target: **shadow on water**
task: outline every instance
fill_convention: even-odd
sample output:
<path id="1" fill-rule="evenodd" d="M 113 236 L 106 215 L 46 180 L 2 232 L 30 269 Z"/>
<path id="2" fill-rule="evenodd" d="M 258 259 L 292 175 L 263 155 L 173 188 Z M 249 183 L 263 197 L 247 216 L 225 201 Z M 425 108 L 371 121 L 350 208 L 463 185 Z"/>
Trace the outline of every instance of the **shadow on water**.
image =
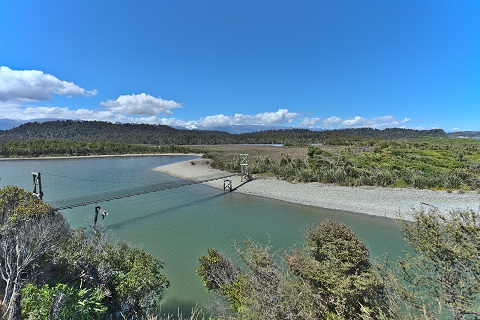
<path id="1" fill-rule="evenodd" d="M 174 210 L 191 207 L 191 206 L 200 204 L 208 202 L 220 197 L 224 196 L 224 193 L 220 193 L 215 195 L 207 197 L 197 200 L 171 207 L 166 208 L 162 210 L 149 214 L 143 216 L 137 217 L 124 221 L 112 224 L 105 226 L 107 230 L 118 230 L 130 224 L 134 224 L 140 221 L 146 220 L 155 217 L 166 214 Z"/>

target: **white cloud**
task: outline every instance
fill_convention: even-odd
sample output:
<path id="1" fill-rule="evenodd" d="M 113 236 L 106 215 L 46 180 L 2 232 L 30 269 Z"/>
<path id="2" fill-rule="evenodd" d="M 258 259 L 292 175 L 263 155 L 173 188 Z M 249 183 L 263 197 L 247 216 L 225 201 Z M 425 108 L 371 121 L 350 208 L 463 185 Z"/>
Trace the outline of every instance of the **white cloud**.
<path id="1" fill-rule="evenodd" d="M 41 71 L 33 70 L 13 70 L 4 66 L 0 66 L 0 101 L 5 102 L 18 102 L 39 101 L 50 100 L 52 95 L 77 95 L 86 96 L 97 95 L 95 90 L 91 91 L 84 89 L 71 82 L 63 81 L 49 74 L 45 74 Z"/>
<path id="2" fill-rule="evenodd" d="M 317 118 L 312 118 L 304 117 L 300 122 L 300 126 L 305 127 L 314 127 L 320 120 L 320 118 L 316 117 Z"/>
<path id="3" fill-rule="evenodd" d="M 17 104 L 10 104 L 2 103 L 0 111 L 0 119 L 11 119 L 25 121 L 34 121 L 40 119 L 61 119 L 84 120 L 100 120 L 116 122 L 117 121 L 122 121 L 125 117 L 115 115 L 109 111 L 105 112 L 101 112 L 85 109 L 72 110 L 67 107 L 43 106 L 21 106 Z"/>
<path id="4" fill-rule="evenodd" d="M 165 100 L 148 95 L 144 93 L 139 94 L 125 95 L 119 96 L 115 101 L 111 100 L 107 100 L 106 102 L 101 102 L 100 104 L 108 109 L 112 112 L 118 114 L 146 116 L 155 116 L 163 113 L 168 115 L 173 113 L 169 110 L 172 109 L 179 108 L 183 105 L 172 100 Z"/>
<path id="5" fill-rule="evenodd" d="M 268 112 L 257 114 L 256 119 L 258 119 L 261 125 L 262 124 L 275 124 L 282 124 L 286 123 L 291 122 L 296 118 L 300 115 L 299 114 L 290 112 L 286 109 L 280 109 L 276 112 Z"/>
<path id="6" fill-rule="evenodd" d="M 332 116 L 323 121 L 323 125 L 329 127 L 327 126 L 331 126 L 341 122 L 343 120 L 339 117 L 335 116 Z"/>
<path id="7" fill-rule="evenodd" d="M 173 118 L 159 118 L 161 114 L 168 116 L 173 114 L 172 109 L 181 108 L 181 104 L 172 100 L 165 100 L 148 95 L 144 93 L 120 96 L 115 100 L 109 100 L 99 103 L 106 109 L 96 110 L 82 108 L 74 110 L 68 107 L 48 106 L 40 106 L 34 102 L 50 100 L 53 95 L 61 95 L 69 97 L 75 95 L 88 97 L 97 94 L 96 90 L 89 91 L 71 82 L 61 80 L 52 75 L 36 70 L 13 70 L 5 66 L 0 66 L 0 119 L 8 119 L 26 121 L 49 118 L 50 119 L 97 120 L 105 121 L 157 124 L 193 129 L 240 125 L 279 126 L 333 129 L 367 127 L 375 128 L 398 127 L 403 127 L 412 120 L 408 117 L 398 121 L 392 115 L 369 118 L 358 116 L 343 119 L 337 116 L 332 116 L 323 120 L 318 117 L 306 117 L 300 118 L 301 114 L 284 109 L 279 109 L 274 112 L 264 112 L 253 115 L 239 113 L 231 115 L 217 114 L 190 121 Z M 425 129 L 422 125 L 416 129 Z"/>
<path id="8" fill-rule="evenodd" d="M 158 124 L 160 124 L 175 127 L 179 127 L 192 128 L 192 126 L 196 126 L 194 122 L 187 122 L 179 119 L 171 118 L 160 118 Z"/>
<path id="9" fill-rule="evenodd" d="M 198 123 L 203 126 L 208 127 L 213 127 L 235 125 L 279 125 L 289 123 L 300 115 L 297 113 L 290 112 L 286 109 L 280 109 L 275 112 L 268 112 L 260 113 L 256 115 L 236 114 L 232 116 L 227 116 L 223 114 L 208 116 L 199 120 Z"/>
<path id="10" fill-rule="evenodd" d="M 353 128 L 367 127 L 374 128 L 378 128 L 378 129 L 390 127 L 398 127 L 403 124 L 409 122 L 410 120 L 409 118 L 405 118 L 400 121 L 395 120 L 394 116 L 383 116 L 371 118 L 365 118 L 360 116 L 356 116 L 352 118 L 343 119 L 336 116 L 332 116 L 322 122 L 323 127 L 330 129 Z"/>
<path id="11" fill-rule="evenodd" d="M 314 129 L 334 129 L 368 127 L 380 129 L 390 127 L 406 127 L 406 123 L 410 122 L 410 118 L 404 118 L 399 121 L 392 116 L 384 116 L 369 118 L 358 116 L 343 119 L 337 116 L 332 116 L 323 120 L 318 117 L 302 117 L 299 113 L 291 112 L 286 109 L 280 109 L 275 112 L 265 112 L 254 115 L 242 114 L 227 115 L 221 114 L 209 116 L 196 120 L 186 121 L 179 119 L 168 117 L 161 118 L 157 115 L 135 115 L 118 113 L 120 110 L 105 110 L 99 109 L 95 110 L 83 108 L 74 110 L 68 107 L 25 105 L 13 102 L 0 102 L 0 119 L 7 119 L 23 121 L 33 121 L 41 119 L 95 120 L 113 122 L 158 124 L 191 129 L 206 129 L 218 127 L 241 125 L 299 127 Z M 168 115 L 170 110 L 166 109 L 162 112 Z M 418 125 L 415 129 L 425 129 Z"/>
<path id="12" fill-rule="evenodd" d="M 162 124 L 170 126 L 183 127 L 190 129 L 196 129 L 201 128 L 205 129 L 217 127 L 240 125 L 287 125 L 287 127 L 300 127 L 314 129 L 332 129 L 355 128 L 366 127 L 382 129 L 390 127 L 406 127 L 402 124 L 409 122 L 410 118 L 405 118 L 400 121 L 395 120 L 394 116 L 383 116 L 371 118 L 365 118 L 360 116 L 356 116 L 352 118 L 343 119 L 337 116 L 332 116 L 322 121 L 319 117 L 309 118 L 307 117 L 299 118 L 300 114 L 291 112 L 285 109 L 281 109 L 276 112 L 270 112 L 260 113 L 256 115 L 234 114 L 233 116 L 229 116 L 222 114 L 210 116 L 192 121 L 185 121 L 173 118 L 166 118 L 158 119 L 158 124 Z M 298 124 L 292 124 L 294 120 L 298 120 Z"/>
<path id="13" fill-rule="evenodd" d="M 207 127 L 212 127 L 237 124 L 239 123 L 234 123 L 235 121 L 236 120 L 232 120 L 232 117 L 226 116 L 222 114 L 217 115 L 209 116 L 208 116 L 200 120 L 199 122 L 203 125 Z M 235 117 L 240 118 L 237 114 L 233 117 L 233 119 L 235 119 Z"/>
<path id="14" fill-rule="evenodd" d="M 359 116 L 355 116 L 352 120 L 352 118 L 345 120 L 342 121 L 342 125 L 346 127 L 349 127 L 360 126 L 365 123 L 369 121 L 368 120 Z"/>

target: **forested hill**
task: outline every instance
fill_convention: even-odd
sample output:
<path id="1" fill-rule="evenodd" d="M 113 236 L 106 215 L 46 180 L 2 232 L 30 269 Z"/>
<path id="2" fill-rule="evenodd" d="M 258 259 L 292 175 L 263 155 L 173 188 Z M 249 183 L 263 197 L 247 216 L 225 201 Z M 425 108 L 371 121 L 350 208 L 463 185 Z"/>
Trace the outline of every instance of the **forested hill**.
<path id="1" fill-rule="evenodd" d="M 97 142 L 115 142 L 141 144 L 163 145 L 214 144 L 222 143 L 229 134 L 227 133 L 215 131 L 200 131 L 182 130 L 163 125 L 134 124 L 122 123 L 115 123 L 96 121 L 82 121 L 64 120 L 66 121 L 32 122 L 26 123 L 9 130 L 0 131 L 0 142 L 21 141 L 41 139 L 50 140 L 63 140 Z"/>
<path id="2" fill-rule="evenodd" d="M 419 130 L 392 128 L 382 130 L 369 128 L 348 129 L 324 131 L 314 131 L 303 129 L 272 130 L 239 134 L 232 134 L 220 131 L 186 130 L 176 129 L 164 125 L 130 124 L 115 123 L 96 121 L 80 121 L 66 120 L 64 121 L 36 122 L 26 123 L 9 130 L 0 130 L 0 142 L 23 141 L 40 139 L 49 140 L 64 140 L 94 142 L 117 142 L 139 144 L 164 145 L 187 145 L 210 144 L 277 143 L 292 144 L 327 143 L 334 141 L 371 138 L 396 139 L 431 137 L 448 137 L 442 129 L 426 130 Z"/>

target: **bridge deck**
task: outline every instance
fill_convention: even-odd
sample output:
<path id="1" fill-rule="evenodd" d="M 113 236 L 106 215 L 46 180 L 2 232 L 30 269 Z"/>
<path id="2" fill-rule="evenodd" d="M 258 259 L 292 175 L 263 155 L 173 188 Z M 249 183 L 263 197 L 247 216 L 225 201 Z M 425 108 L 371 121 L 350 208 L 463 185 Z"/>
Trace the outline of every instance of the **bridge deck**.
<path id="1" fill-rule="evenodd" d="M 208 176 L 200 177 L 195 180 L 181 180 L 164 182 L 157 184 L 140 187 L 104 192 L 90 195 L 86 195 L 53 202 L 49 203 L 58 210 L 72 209 L 73 208 L 119 199 L 145 194 L 173 189 L 196 184 L 222 179 L 239 175 L 240 174 L 227 174 L 229 175 L 215 176 Z"/>

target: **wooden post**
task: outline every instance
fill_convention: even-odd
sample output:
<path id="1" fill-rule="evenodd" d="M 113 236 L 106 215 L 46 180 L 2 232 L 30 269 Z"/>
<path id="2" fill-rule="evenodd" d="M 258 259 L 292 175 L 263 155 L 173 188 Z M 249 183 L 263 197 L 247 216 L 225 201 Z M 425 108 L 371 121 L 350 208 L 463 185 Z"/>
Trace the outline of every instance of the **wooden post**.
<path id="1" fill-rule="evenodd" d="M 43 199 L 43 194 L 41 182 L 41 174 L 42 173 L 33 171 L 32 173 L 33 177 L 33 185 L 34 183 L 33 190 L 33 194 L 40 198 L 42 201 Z"/>
<path id="2" fill-rule="evenodd" d="M 96 206 L 95 209 L 94 223 L 94 227 L 95 227 L 97 222 L 99 209 L 100 209 L 100 206 Z"/>
<path id="3" fill-rule="evenodd" d="M 95 227 L 97 222 L 99 212 L 102 216 L 102 221 L 108 214 L 108 212 L 107 212 L 99 206 L 96 206 L 95 209 L 94 223 L 94 227 Z"/>

